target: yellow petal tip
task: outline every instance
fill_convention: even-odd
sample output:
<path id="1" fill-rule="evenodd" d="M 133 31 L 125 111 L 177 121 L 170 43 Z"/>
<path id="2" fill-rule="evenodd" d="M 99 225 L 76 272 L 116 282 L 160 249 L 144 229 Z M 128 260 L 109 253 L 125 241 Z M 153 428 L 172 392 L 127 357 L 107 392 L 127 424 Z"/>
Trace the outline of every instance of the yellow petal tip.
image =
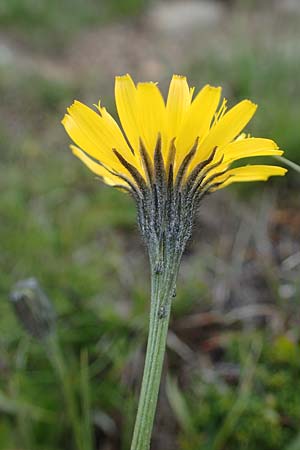
<path id="1" fill-rule="evenodd" d="M 282 170 L 280 174 L 278 175 L 280 176 L 284 176 L 288 171 L 288 169 L 286 168 L 281 168 Z"/>
<path id="2" fill-rule="evenodd" d="M 72 112 L 73 111 L 78 107 L 83 105 L 85 106 L 84 104 L 77 100 L 74 100 L 72 104 L 67 108 L 67 111 L 70 115 Z"/>
<path id="3" fill-rule="evenodd" d="M 215 94 L 220 93 L 220 95 L 222 91 L 222 87 L 220 86 L 213 86 L 209 84 L 206 84 L 203 88 L 206 92 L 213 93 L 217 93 Z"/>
<path id="4" fill-rule="evenodd" d="M 119 75 L 115 76 L 115 80 L 118 81 L 127 81 L 125 80 L 131 79 L 131 77 L 129 73 L 127 73 L 123 75 Z"/>
<path id="5" fill-rule="evenodd" d="M 80 149 L 77 149 L 79 148 L 74 145 L 72 143 L 69 147 L 74 155 L 76 155 Z"/>
<path id="6" fill-rule="evenodd" d="M 61 124 L 65 127 L 67 121 L 69 116 L 67 115 L 69 114 L 65 114 L 61 121 Z"/>
<path id="7" fill-rule="evenodd" d="M 250 106 L 255 110 L 258 108 L 258 104 L 257 104 L 252 101 L 248 99 L 244 99 L 246 100 L 243 100 L 244 104 L 248 104 Z"/>
<path id="8" fill-rule="evenodd" d="M 174 79 L 185 80 L 187 79 L 187 77 L 183 75 L 175 74 L 174 74 L 172 78 Z"/>

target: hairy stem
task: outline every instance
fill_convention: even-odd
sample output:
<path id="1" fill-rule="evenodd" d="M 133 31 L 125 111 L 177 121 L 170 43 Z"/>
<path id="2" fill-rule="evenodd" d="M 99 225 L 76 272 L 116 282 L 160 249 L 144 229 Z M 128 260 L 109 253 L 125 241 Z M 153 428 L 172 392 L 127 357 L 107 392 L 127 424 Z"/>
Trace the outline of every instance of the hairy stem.
<path id="1" fill-rule="evenodd" d="M 148 450 L 150 446 L 151 437 L 158 397 L 160 383 L 166 345 L 172 298 L 175 287 L 179 264 L 179 258 L 174 257 L 162 258 L 157 266 L 152 263 L 151 278 L 151 303 L 149 329 L 147 348 L 144 370 L 138 409 L 131 446 L 131 450 Z"/>

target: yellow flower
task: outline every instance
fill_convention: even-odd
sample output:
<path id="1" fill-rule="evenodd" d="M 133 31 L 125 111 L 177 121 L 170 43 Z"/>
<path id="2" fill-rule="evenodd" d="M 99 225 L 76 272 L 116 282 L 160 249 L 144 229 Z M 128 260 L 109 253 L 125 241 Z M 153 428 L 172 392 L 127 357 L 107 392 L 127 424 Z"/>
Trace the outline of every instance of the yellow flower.
<path id="1" fill-rule="evenodd" d="M 279 155 L 283 153 L 271 139 L 253 138 L 241 133 L 256 111 L 256 105 L 245 99 L 227 112 L 225 99 L 220 106 L 221 88 L 207 85 L 193 98 L 194 90 L 189 87 L 185 77 L 174 75 L 171 81 L 166 103 L 157 85 L 151 82 L 135 84 L 129 75 L 116 77 L 115 94 L 117 110 L 122 129 L 101 104 L 96 105 L 97 112 L 77 101 L 70 107 L 62 122 L 67 132 L 76 145 L 71 146 L 73 153 L 107 184 L 127 190 L 133 197 L 137 206 L 138 224 L 148 250 L 151 268 L 151 301 L 148 342 L 142 386 L 131 448 L 137 450 L 149 449 L 168 330 L 172 299 L 176 293 L 176 282 L 181 258 L 187 242 L 191 235 L 195 213 L 204 195 L 238 181 L 266 180 L 272 175 L 284 175 L 287 169 L 270 165 L 256 165 L 240 167 L 231 167 L 234 162 L 243 158 L 255 156 Z"/>
<path id="2" fill-rule="evenodd" d="M 129 191 L 135 199 L 138 207 L 138 219 L 141 231 L 149 247 L 157 248 L 164 239 L 166 245 L 176 242 L 177 251 L 181 253 L 191 233 L 194 214 L 202 198 L 205 194 L 227 186 L 235 182 L 265 180 L 274 175 L 283 176 L 287 169 L 270 165 L 248 165 L 241 167 L 231 167 L 234 162 L 243 158 L 255 156 L 279 155 L 283 153 L 274 141 L 267 139 L 250 137 L 242 132 L 254 114 L 257 106 L 249 100 L 244 100 L 227 111 L 226 100 L 220 103 L 222 88 L 205 85 L 193 99 L 194 89 L 189 87 L 185 77 L 174 75 L 171 81 L 166 103 L 157 85 L 151 82 L 134 84 L 129 74 L 115 78 L 115 96 L 118 115 L 123 130 L 100 103 L 96 106 L 97 112 L 77 101 L 70 107 L 62 122 L 68 134 L 77 146 L 71 145 L 72 152 L 107 184 Z"/>
<path id="3" fill-rule="evenodd" d="M 265 180 L 274 175 L 285 175 L 286 169 L 277 166 L 261 165 L 251 165 L 235 168 L 230 168 L 233 162 L 243 158 L 254 156 L 279 155 L 283 153 L 273 140 L 249 137 L 241 133 L 254 114 L 257 106 L 249 100 L 242 101 L 228 111 L 225 99 L 218 110 L 222 88 L 205 85 L 193 100 L 194 89 L 189 87 L 185 77 L 174 75 L 171 81 L 166 104 L 157 85 L 151 82 L 134 84 L 129 74 L 116 78 L 115 89 L 116 106 L 123 131 L 103 106 L 97 104 L 97 112 L 77 101 L 70 107 L 62 122 L 68 134 L 77 146 L 71 146 L 72 152 L 85 163 L 90 170 L 102 178 L 105 183 L 130 189 L 129 182 L 137 184 L 128 167 L 124 167 L 124 160 L 138 171 L 142 178 L 149 184 L 148 168 L 153 172 L 153 162 L 156 145 L 159 137 L 161 142 L 161 151 L 166 172 L 168 172 L 171 164 L 175 177 L 185 157 L 194 149 L 184 175 L 186 180 L 198 164 L 211 157 L 206 169 L 210 168 L 200 184 L 199 189 L 211 185 L 210 190 L 216 190 L 235 182 Z M 147 169 L 145 158 L 149 160 Z"/>

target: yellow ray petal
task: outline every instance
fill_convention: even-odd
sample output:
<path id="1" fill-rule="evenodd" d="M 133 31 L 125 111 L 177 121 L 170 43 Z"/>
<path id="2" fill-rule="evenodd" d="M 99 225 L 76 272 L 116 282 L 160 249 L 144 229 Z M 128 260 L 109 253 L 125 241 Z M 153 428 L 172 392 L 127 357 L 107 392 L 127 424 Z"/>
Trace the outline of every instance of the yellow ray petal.
<path id="1" fill-rule="evenodd" d="M 230 170 L 225 174 L 214 180 L 214 182 L 222 182 L 224 179 L 224 183 L 220 185 L 217 189 L 223 188 L 233 183 L 237 182 L 260 181 L 266 181 L 269 177 L 274 176 L 283 176 L 287 171 L 287 169 L 278 166 L 264 165 L 251 165 L 242 167 L 235 168 Z"/>
<path id="2" fill-rule="evenodd" d="M 113 175 L 107 170 L 102 166 L 94 161 L 90 158 L 81 150 L 77 147 L 73 145 L 69 145 L 74 155 L 78 157 L 91 171 L 97 175 L 102 178 L 105 183 L 112 186 L 118 185 L 127 186 L 127 183 L 119 178 Z"/>
<path id="3" fill-rule="evenodd" d="M 166 107 L 167 119 L 167 132 L 168 140 L 170 140 L 177 136 L 181 125 L 187 111 L 190 105 L 191 101 L 191 96 L 189 87 L 185 76 L 173 75 L 170 85 L 168 95 Z"/>
<path id="4" fill-rule="evenodd" d="M 257 105 L 248 100 L 244 100 L 228 111 L 216 124 L 211 130 L 206 138 L 200 147 L 198 152 L 195 157 L 192 165 L 194 166 L 202 160 L 205 160 L 215 147 L 223 146 L 229 143 L 237 137 L 250 120 L 256 111 Z"/>
<path id="5" fill-rule="evenodd" d="M 233 142 L 224 147 L 219 148 L 215 158 L 218 158 L 218 155 L 224 154 L 224 163 L 230 163 L 236 160 L 248 157 L 262 156 L 277 155 L 282 155 L 283 151 L 278 148 L 277 144 L 273 141 L 269 139 L 261 138 L 245 138 Z"/>
<path id="6" fill-rule="evenodd" d="M 242 133 L 239 135 L 237 137 L 234 142 L 245 139 L 248 137 L 250 137 L 250 135 L 247 135 L 247 134 L 243 132 L 244 133 Z"/>
<path id="7" fill-rule="evenodd" d="M 212 165 L 221 162 L 207 174 L 206 179 L 227 169 L 226 175 L 218 175 L 224 186 L 239 181 L 265 180 L 272 175 L 283 175 L 287 170 L 271 166 L 249 166 L 227 170 L 233 162 L 242 158 L 257 156 L 279 155 L 283 153 L 274 142 L 268 139 L 251 138 L 242 131 L 255 112 L 256 105 L 245 99 L 226 113 L 226 99 L 217 112 L 221 94 L 221 87 L 205 86 L 192 101 L 194 88 L 189 88 L 185 77 L 174 75 L 171 81 L 166 106 L 156 83 L 141 83 L 135 86 L 129 74 L 116 78 L 115 91 L 117 109 L 125 136 L 115 121 L 101 105 L 97 106 L 99 114 L 77 100 L 69 109 L 62 122 L 68 134 L 81 149 L 74 147 L 73 152 L 95 173 L 105 178 L 107 184 L 115 184 L 115 177 L 109 172 L 112 170 L 129 177 L 130 181 L 134 179 L 120 161 L 113 149 L 118 150 L 121 159 L 136 168 L 143 177 L 147 179 L 145 166 L 151 172 L 151 164 L 140 149 L 140 138 L 152 161 L 159 134 L 162 141 L 162 151 L 165 163 L 174 161 L 175 172 L 197 139 L 197 150 L 187 170 L 187 177 L 198 163 L 206 159 L 216 149 Z M 173 149 L 169 155 L 169 148 Z"/>
<path id="8" fill-rule="evenodd" d="M 195 89 L 195 87 L 190 87 L 189 90 L 190 98 L 190 102 L 192 102 L 193 97 Z"/>
<path id="9" fill-rule="evenodd" d="M 163 146 L 163 151 L 165 154 L 165 119 L 166 111 L 163 98 L 156 84 L 150 82 L 148 83 L 139 83 L 137 87 L 137 107 L 138 127 L 140 136 L 152 160 L 153 159 L 153 155 L 158 136 L 160 134 L 162 138 Z"/>
<path id="10" fill-rule="evenodd" d="M 129 148 L 118 126 L 112 117 L 106 112 L 105 108 L 100 108 L 101 116 L 85 105 L 76 100 L 68 110 L 68 114 L 66 114 L 62 122 L 67 132 L 74 142 L 86 152 L 106 165 L 111 168 L 116 169 L 120 168 L 120 163 L 114 154 L 112 149 L 115 148 L 130 162 L 134 165 L 136 161 Z"/>
<path id="11" fill-rule="evenodd" d="M 176 140 L 176 146 L 177 152 L 176 156 L 177 166 L 192 147 L 198 135 L 200 139 L 200 142 L 207 133 L 219 103 L 221 94 L 221 87 L 213 87 L 207 84 L 198 94 L 192 103 L 187 114 L 184 122 Z"/>
<path id="12" fill-rule="evenodd" d="M 138 153 L 139 141 L 138 127 L 137 122 L 137 94 L 135 85 L 132 79 L 129 74 L 124 75 L 116 77 L 115 84 L 115 97 L 117 109 L 120 121 L 122 125 L 124 131 L 131 145 L 137 154 Z"/>

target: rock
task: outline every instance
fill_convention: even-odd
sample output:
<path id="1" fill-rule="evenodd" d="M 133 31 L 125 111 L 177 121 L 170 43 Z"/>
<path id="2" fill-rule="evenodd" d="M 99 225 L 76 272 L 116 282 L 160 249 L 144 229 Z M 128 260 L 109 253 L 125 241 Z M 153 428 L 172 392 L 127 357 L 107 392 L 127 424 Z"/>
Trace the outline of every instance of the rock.
<path id="1" fill-rule="evenodd" d="M 300 1 L 298 0 L 287 0 L 281 1 L 283 0 L 277 0 L 277 7 L 279 11 L 285 12 L 289 14 L 300 14 Z"/>
<path id="2" fill-rule="evenodd" d="M 199 27 L 210 27 L 219 23 L 223 16 L 224 7 L 221 3 L 213 1 L 191 1 L 179 1 L 156 4 L 149 13 L 149 18 L 152 26 L 156 27 L 161 31 L 172 33 L 183 32 L 181 31 L 188 32 Z"/>
<path id="3" fill-rule="evenodd" d="M 14 55 L 13 52 L 9 46 L 4 43 L 1 43 L 0 46 L 0 65 L 3 66 L 10 64 L 14 59 Z"/>

